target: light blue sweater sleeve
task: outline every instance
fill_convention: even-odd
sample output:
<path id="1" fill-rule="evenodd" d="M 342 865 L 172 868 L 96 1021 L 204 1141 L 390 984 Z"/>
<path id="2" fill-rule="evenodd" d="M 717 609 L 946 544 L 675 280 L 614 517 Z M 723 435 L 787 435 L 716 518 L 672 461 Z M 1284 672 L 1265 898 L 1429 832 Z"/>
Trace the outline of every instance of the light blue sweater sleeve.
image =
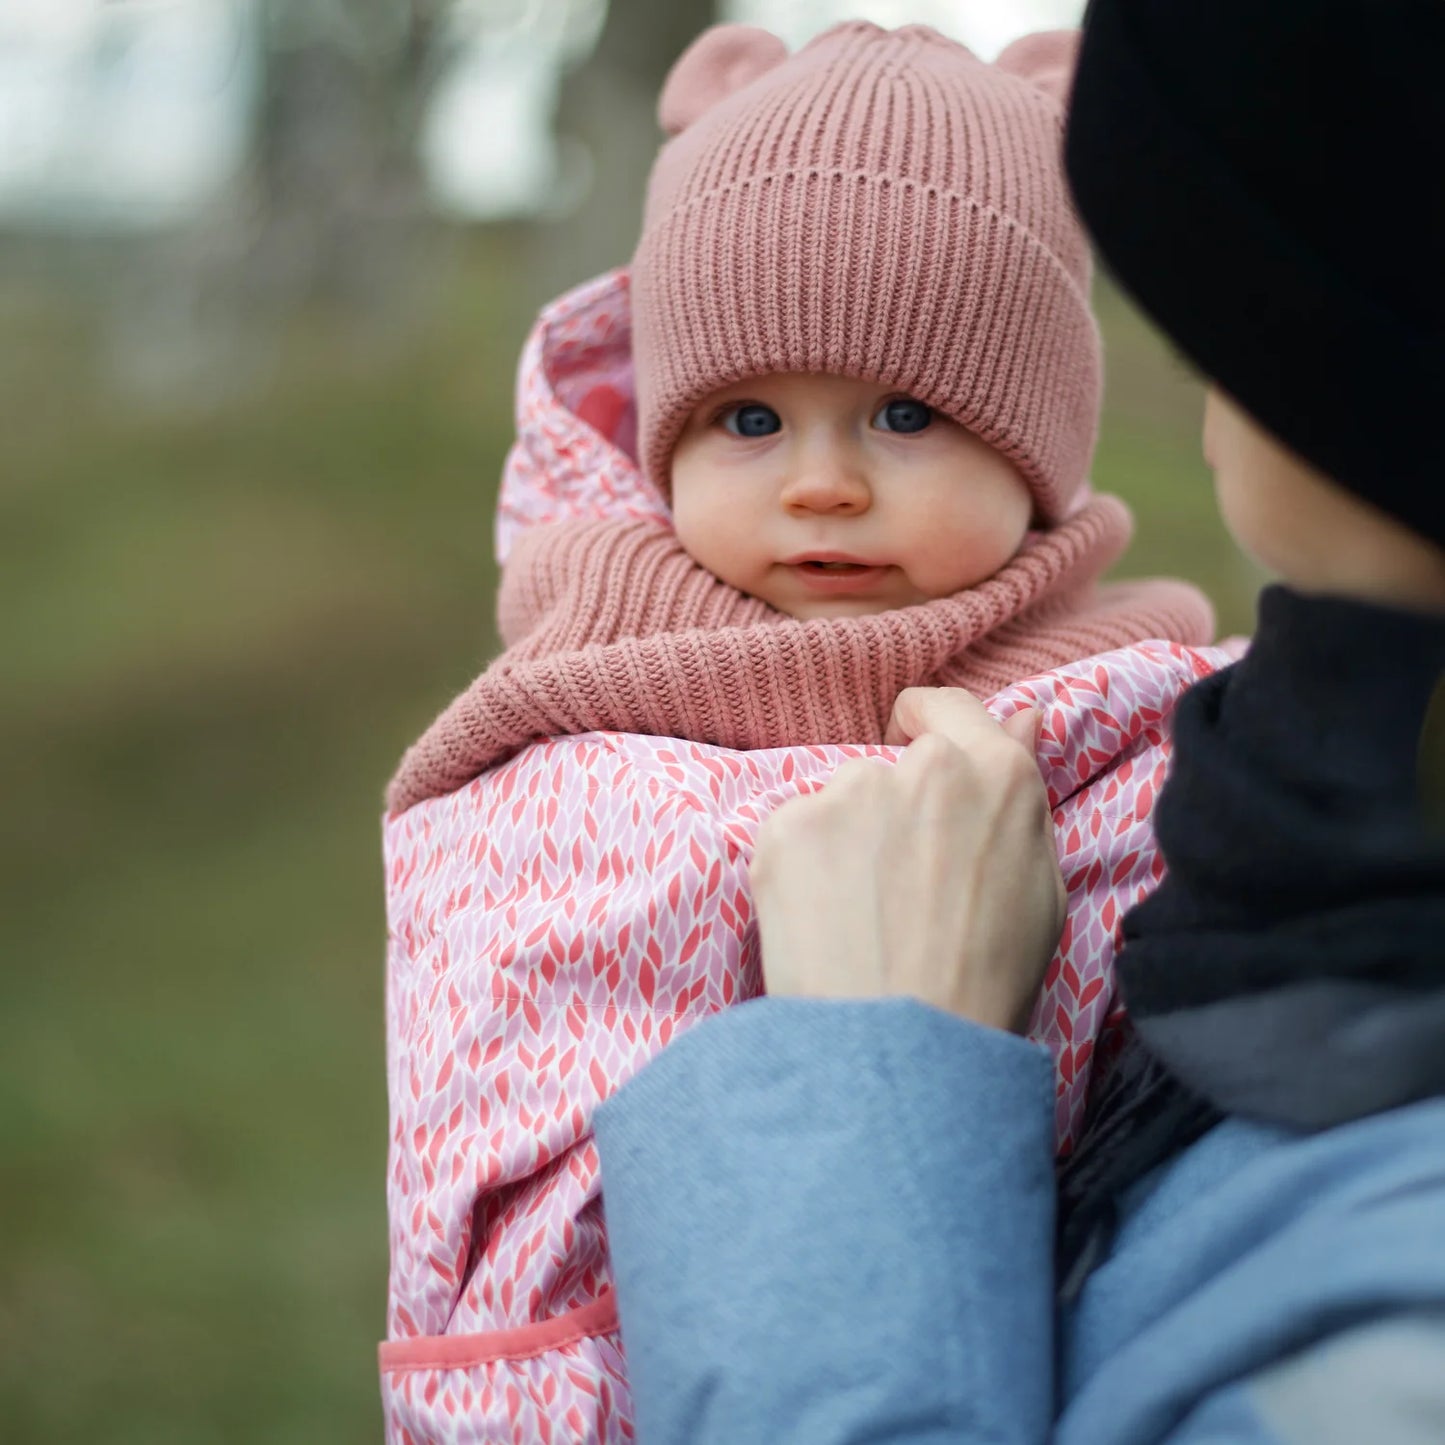
<path id="1" fill-rule="evenodd" d="M 651 1062 L 597 1116 L 605 1204 L 639 1434 L 643 1442 L 837 1441 L 1044 1442 L 1053 1413 L 1053 1071 L 1046 1053 L 1029 1043 L 904 1000 L 853 1002 L 764 999 L 706 1020 Z"/>
<path id="2" fill-rule="evenodd" d="M 623 1335 L 642 1445 L 676 1442 L 956 1442 L 960 1445 L 1350 1445 L 1365 1439 L 1425 1445 L 1445 1438 L 1445 1101 L 1431 1101 L 1309 1136 L 1228 1120 L 1128 1195 L 1113 1247 L 1072 1307 L 1054 1319 L 1051 1065 L 1036 1047 L 911 1003 L 760 1000 L 703 1022 L 661 1054 L 598 1113 L 597 1128 Z"/>

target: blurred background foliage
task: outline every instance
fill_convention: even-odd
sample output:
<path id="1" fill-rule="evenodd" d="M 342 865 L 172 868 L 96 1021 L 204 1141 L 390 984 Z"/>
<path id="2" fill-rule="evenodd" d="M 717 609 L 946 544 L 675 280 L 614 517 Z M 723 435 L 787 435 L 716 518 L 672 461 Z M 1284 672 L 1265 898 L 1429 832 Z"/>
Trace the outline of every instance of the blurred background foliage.
<path id="1" fill-rule="evenodd" d="M 380 1436 L 374 1348 L 383 1326 L 386 1256 L 380 793 L 398 753 L 494 649 L 490 515 L 509 432 L 516 355 L 536 308 L 558 290 L 627 258 L 653 147 L 655 96 L 670 60 L 718 11 L 704 0 L 16 0 L 0 3 L 0 619 L 5 653 L 4 968 L 0 978 L 0 1432 L 8 1442 L 352 1442 Z M 1109 397 L 1095 480 L 1135 506 L 1140 537 L 1120 572 L 1184 574 L 1215 596 L 1225 632 L 1247 630 L 1256 578 L 1221 531 L 1197 448 L 1200 388 L 1106 282 L 1097 292 L 1109 348 Z M 845 14 L 933 21 L 991 53 L 1015 33 L 1077 18 L 1077 3 L 832 4 L 725 5 L 724 18 L 767 19 L 793 43 Z"/>

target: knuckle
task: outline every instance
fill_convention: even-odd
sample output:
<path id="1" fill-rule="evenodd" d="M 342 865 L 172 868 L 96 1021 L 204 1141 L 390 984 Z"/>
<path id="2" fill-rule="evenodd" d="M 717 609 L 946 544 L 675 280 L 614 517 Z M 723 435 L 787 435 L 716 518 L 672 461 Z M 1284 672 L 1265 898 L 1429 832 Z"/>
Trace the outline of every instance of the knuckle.
<path id="1" fill-rule="evenodd" d="M 868 766 L 862 759 L 851 759 L 839 765 L 829 778 L 825 786 L 826 791 L 835 791 L 857 785 L 861 774 Z"/>
<path id="2" fill-rule="evenodd" d="M 811 799 L 797 798 L 784 803 L 765 818 L 759 828 L 754 849 L 754 867 L 761 858 L 766 864 L 771 862 L 775 854 L 781 854 L 787 850 L 790 840 L 807 821 L 804 810 Z"/>
<path id="3" fill-rule="evenodd" d="M 816 798 L 821 805 L 829 807 L 856 806 L 858 801 L 868 796 L 888 780 L 891 771 L 887 765 L 872 759 L 851 759 L 840 766 Z"/>
<path id="4" fill-rule="evenodd" d="M 912 747 L 918 760 L 930 766 L 936 766 L 961 755 L 959 749 L 941 735 L 935 733 L 921 736 Z"/>
<path id="5" fill-rule="evenodd" d="M 990 765 L 1011 792 L 1030 799 L 1036 799 L 1042 804 L 1046 803 L 1046 792 L 1036 762 L 1016 745 L 1011 744 Z"/>
<path id="6" fill-rule="evenodd" d="M 961 749 L 945 738 L 936 734 L 927 734 L 915 741 L 908 749 L 903 761 L 907 765 L 903 775 L 915 783 L 925 783 L 931 786 L 945 779 L 965 777 L 969 771 L 968 759 Z"/>
<path id="7" fill-rule="evenodd" d="M 763 824 L 758 834 L 749 868 L 749 872 L 756 886 L 759 881 L 765 881 L 772 876 L 775 852 L 781 850 L 776 831 L 770 819 Z"/>

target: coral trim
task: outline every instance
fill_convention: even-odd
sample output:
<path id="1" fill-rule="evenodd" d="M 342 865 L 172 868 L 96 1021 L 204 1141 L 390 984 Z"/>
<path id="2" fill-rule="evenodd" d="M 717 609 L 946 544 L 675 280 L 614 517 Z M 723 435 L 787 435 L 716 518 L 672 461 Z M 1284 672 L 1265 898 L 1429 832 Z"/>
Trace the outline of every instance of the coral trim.
<path id="1" fill-rule="evenodd" d="M 385 1341 L 378 1346 L 379 1369 L 384 1373 L 434 1369 L 459 1369 L 494 1363 L 499 1361 L 528 1359 L 592 1336 L 614 1333 L 619 1327 L 614 1295 L 609 1289 L 595 1301 L 549 1319 L 506 1330 L 447 1336 L 424 1336 L 403 1340 Z"/>

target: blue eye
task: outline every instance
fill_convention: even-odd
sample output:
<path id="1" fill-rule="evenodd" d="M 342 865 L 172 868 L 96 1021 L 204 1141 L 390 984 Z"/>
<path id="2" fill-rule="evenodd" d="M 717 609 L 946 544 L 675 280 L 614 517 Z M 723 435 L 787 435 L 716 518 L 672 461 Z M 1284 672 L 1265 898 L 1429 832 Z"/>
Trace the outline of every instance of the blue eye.
<path id="1" fill-rule="evenodd" d="M 913 398 L 896 398 L 885 404 L 874 418 L 874 423 L 880 430 L 902 434 L 913 434 L 925 430 L 932 422 L 935 413 L 931 407 Z"/>
<path id="2" fill-rule="evenodd" d="M 773 409 L 761 404 L 744 404 L 728 410 L 720 419 L 725 429 L 734 435 L 744 438 L 757 438 L 774 434 L 781 429 L 781 419 Z"/>

